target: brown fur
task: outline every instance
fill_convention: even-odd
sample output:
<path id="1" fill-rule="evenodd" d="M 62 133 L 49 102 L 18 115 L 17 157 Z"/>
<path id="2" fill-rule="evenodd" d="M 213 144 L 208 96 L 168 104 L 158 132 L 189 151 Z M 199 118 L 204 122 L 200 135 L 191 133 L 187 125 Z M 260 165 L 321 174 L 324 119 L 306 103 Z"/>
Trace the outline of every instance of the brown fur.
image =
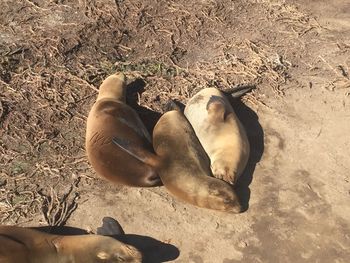
<path id="1" fill-rule="evenodd" d="M 237 213 L 241 211 L 241 207 L 234 191 L 230 185 L 221 180 L 211 177 L 210 164 L 209 160 L 204 150 L 201 146 L 190 124 L 182 113 L 178 111 L 169 111 L 160 118 L 154 129 L 153 136 L 153 144 L 156 154 L 160 157 L 159 168 L 159 173 L 164 185 L 173 195 L 182 200 L 197 206 L 217 210 Z"/>
<path id="2" fill-rule="evenodd" d="M 100 87 L 98 97 L 89 114 L 87 122 L 86 141 L 86 148 L 89 161 L 99 176 L 118 184 L 122 184 L 130 186 L 145 187 L 159 185 L 160 179 L 151 161 L 147 164 L 142 158 L 149 155 L 152 156 L 152 148 L 150 136 L 144 125 L 137 114 L 131 107 L 126 104 L 125 96 L 126 92 L 125 81 L 125 76 L 122 74 L 115 74 L 110 76 L 104 81 Z M 119 146 L 113 142 L 113 138 L 125 143 L 125 148 Z"/>
<path id="3" fill-rule="evenodd" d="M 133 247 L 122 243 L 110 237 L 94 235 L 62 236 L 44 233 L 31 229 L 12 226 L 0 226 L 0 263 L 87 263 L 104 262 L 108 263 L 121 262 L 141 262 L 142 258 L 141 253 Z"/>
<path id="4" fill-rule="evenodd" d="M 230 104 L 223 94 L 218 90 L 214 88 L 206 88 L 197 93 L 187 104 L 184 111 L 185 115 L 191 124 L 199 140 L 210 159 L 212 172 L 215 177 L 222 179 L 230 183 L 235 183 L 244 170 L 249 157 L 250 147 L 246 133 L 242 125 L 235 114 Z"/>

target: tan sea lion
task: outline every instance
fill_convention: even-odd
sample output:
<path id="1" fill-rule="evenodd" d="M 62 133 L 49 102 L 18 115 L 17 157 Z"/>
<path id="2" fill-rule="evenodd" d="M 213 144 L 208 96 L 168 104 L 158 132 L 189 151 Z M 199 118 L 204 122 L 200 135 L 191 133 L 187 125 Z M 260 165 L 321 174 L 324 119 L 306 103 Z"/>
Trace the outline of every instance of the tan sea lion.
<path id="1" fill-rule="evenodd" d="M 132 145 L 140 155 L 148 152 L 152 152 L 151 138 L 147 130 L 136 112 L 131 107 L 126 104 L 126 94 L 125 75 L 121 73 L 109 76 L 100 86 L 98 97 L 89 114 L 87 122 L 86 139 L 86 147 L 88 159 L 98 175 L 115 183 L 139 187 L 148 187 L 162 184 L 160 179 L 152 164 L 140 160 L 136 156 L 120 147 L 118 143 L 125 145 Z"/>
<path id="2" fill-rule="evenodd" d="M 136 248 L 125 244 L 110 237 L 95 235 L 63 236 L 50 234 L 27 228 L 11 226 L 0 226 L 0 263 L 87 263 L 104 262 L 108 263 L 125 262 L 142 262 L 142 255 Z"/>
<path id="3" fill-rule="evenodd" d="M 228 100 L 222 92 L 215 88 L 205 88 L 190 99 L 185 108 L 184 113 L 191 124 L 200 142 L 210 159 L 212 172 L 214 176 L 234 184 L 245 169 L 249 157 L 250 147 L 248 139 L 245 131 Z M 241 95 L 252 88 L 245 89 L 237 89 L 238 95 Z"/>
<path id="4" fill-rule="evenodd" d="M 169 192 L 178 198 L 182 200 L 197 206 L 222 211 L 238 213 L 241 211 L 241 206 L 234 190 L 228 183 L 213 177 L 211 177 L 210 162 L 205 152 L 197 138 L 190 124 L 183 114 L 177 110 L 170 110 L 162 115 L 155 127 L 153 133 L 153 146 L 156 153 L 159 158 L 157 166 L 162 182 Z M 151 155 L 148 160 L 156 160 Z"/>

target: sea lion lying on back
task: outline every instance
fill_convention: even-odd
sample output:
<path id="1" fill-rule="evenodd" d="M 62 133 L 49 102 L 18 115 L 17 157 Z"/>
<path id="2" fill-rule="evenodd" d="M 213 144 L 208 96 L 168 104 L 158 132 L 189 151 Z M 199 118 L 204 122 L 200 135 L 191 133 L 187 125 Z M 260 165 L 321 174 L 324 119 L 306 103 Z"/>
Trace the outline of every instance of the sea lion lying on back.
<path id="1" fill-rule="evenodd" d="M 109 237 L 94 235 L 63 236 L 50 234 L 27 228 L 11 226 L 0 226 L 0 263 L 87 263 L 104 262 L 108 263 L 127 262 L 131 262 L 135 263 L 142 262 L 142 254 L 135 248 Z"/>
<path id="2" fill-rule="evenodd" d="M 191 124 L 200 142 L 210 159 L 212 172 L 215 177 L 222 179 L 230 183 L 235 183 L 244 170 L 248 160 L 250 151 L 249 141 L 243 126 L 237 117 L 230 103 L 222 92 L 215 88 L 205 88 L 190 99 L 185 108 L 184 113 Z M 237 89 L 238 96 L 251 89 L 251 87 L 244 89 Z"/>
<path id="3" fill-rule="evenodd" d="M 197 206 L 222 211 L 238 213 L 242 210 L 234 189 L 224 181 L 211 177 L 210 162 L 205 152 L 197 138 L 190 124 L 183 114 L 178 110 L 170 110 L 162 115 L 155 127 L 153 133 L 153 146 L 156 153 L 159 158 L 157 167 L 162 181 L 164 185 L 171 194 L 182 200 Z M 151 157 L 148 159 L 155 159 Z"/>
<path id="4" fill-rule="evenodd" d="M 152 152 L 151 138 L 144 125 L 138 115 L 131 107 L 126 104 L 126 92 L 125 77 L 123 73 L 112 75 L 105 79 L 100 87 L 98 97 L 89 114 L 87 122 L 86 139 L 86 147 L 88 159 L 98 175 L 115 183 L 122 184 L 130 186 L 145 187 L 160 185 L 161 183 L 160 179 L 152 164 L 141 161 L 131 154 L 118 146 L 118 142 L 125 145 L 131 144 L 135 147 L 137 152 L 142 153 Z"/>

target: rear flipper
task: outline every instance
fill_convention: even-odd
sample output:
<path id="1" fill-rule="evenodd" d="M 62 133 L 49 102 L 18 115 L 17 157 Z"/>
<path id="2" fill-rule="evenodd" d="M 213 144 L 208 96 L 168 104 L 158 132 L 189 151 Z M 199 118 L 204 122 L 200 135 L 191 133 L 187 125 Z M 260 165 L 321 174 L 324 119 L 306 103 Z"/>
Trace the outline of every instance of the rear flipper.
<path id="1" fill-rule="evenodd" d="M 222 90 L 223 93 L 227 95 L 231 95 L 234 98 L 238 98 L 242 96 L 247 93 L 256 88 L 256 86 L 252 84 L 249 84 L 245 85 L 238 85 L 228 89 Z"/>
<path id="2" fill-rule="evenodd" d="M 170 99 L 164 106 L 164 112 L 166 112 L 175 110 L 181 112 L 183 112 L 185 107 L 183 104 L 176 100 L 172 100 Z"/>

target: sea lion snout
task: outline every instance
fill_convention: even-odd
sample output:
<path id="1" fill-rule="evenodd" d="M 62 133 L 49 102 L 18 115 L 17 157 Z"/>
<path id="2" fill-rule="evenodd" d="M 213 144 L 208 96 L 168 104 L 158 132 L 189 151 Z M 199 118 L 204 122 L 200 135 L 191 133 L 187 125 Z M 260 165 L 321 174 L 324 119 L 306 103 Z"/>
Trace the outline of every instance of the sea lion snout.
<path id="1" fill-rule="evenodd" d="M 213 207 L 217 207 L 216 211 L 217 210 L 219 210 L 237 214 L 242 212 L 242 208 L 240 200 L 237 195 L 236 190 L 233 186 L 222 180 L 218 179 L 215 178 L 208 186 L 210 195 L 212 198 L 211 206 Z"/>
<path id="2" fill-rule="evenodd" d="M 225 211 L 235 213 L 235 214 L 240 213 L 243 211 L 242 206 L 239 201 L 237 197 L 233 198 L 235 199 L 229 198 L 231 199 L 226 199 L 224 202 L 227 207 L 225 210 Z"/>
<path id="3" fill-rule="evenodd" d="M 162 182 L 159 176 L 156 172 L 153 171 L 151 174 L 146 177 L 145 181 L 145 185 L 154 186 L 161 186 L 162 184 Z"/>

